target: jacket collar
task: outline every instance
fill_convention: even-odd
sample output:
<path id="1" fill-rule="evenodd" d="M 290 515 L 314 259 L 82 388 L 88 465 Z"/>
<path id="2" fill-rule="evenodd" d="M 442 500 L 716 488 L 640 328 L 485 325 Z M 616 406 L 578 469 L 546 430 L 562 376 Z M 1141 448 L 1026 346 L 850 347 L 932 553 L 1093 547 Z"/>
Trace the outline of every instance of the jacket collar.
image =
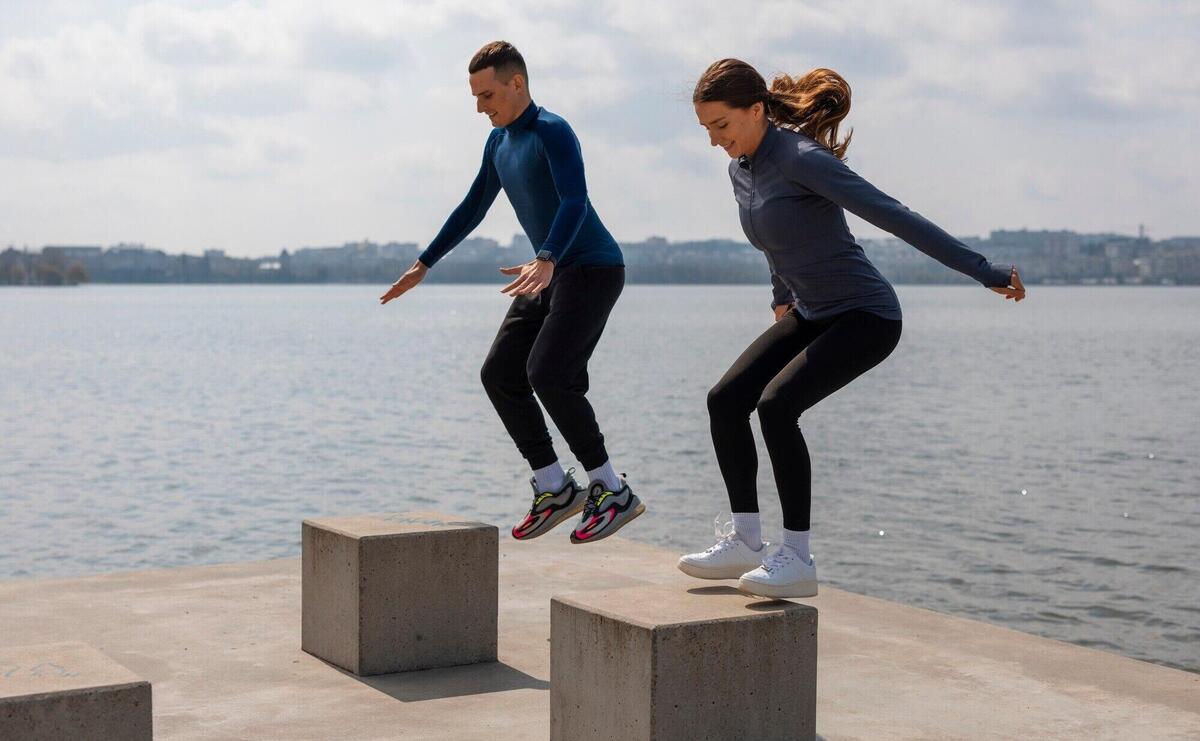
<path id="1" fill-rule="evenodd" d="M 780 137 L 780 133 L 779 129 L 775 124 L 768 121 L 768 125 L 762 140 L 752 156 L 742 155 L 738 160 L 739 167 L 743 169 L 749 169 L 757 162 L 763 161 L 775 145 Z"/>
<path id="2" fill-rule="evenodd" d="M 536 103 L 531 101 L 524 111 L 512 122 L 503 128 L 507 130 L 518 130 L 528 128 L 537 117 L 541 109 Z"/>

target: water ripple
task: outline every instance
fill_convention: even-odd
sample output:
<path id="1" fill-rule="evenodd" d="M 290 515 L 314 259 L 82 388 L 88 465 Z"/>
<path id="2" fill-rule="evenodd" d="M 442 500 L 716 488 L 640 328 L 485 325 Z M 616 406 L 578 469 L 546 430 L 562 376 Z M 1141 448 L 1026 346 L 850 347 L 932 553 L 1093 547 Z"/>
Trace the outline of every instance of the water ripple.
<path id="1" fill-rule="evenodd" d="M 478 384 L 478 369 L 507 304 L 492 287 L 427 286 L 382 309 L 367 286 L 93 286 L 68 291 L 0 290 L 0 441 L 0 578 L 52 576 L 289 556 L 298 553 L 298 520 L 309 516 L 403 509 L 438 509 L 508 527 L 528 504 L 528 472 Z M 805 413 L 803 427 L 813 463 L 813 544 L 828 584 L 1200 672 L 1194 534 L 1200 526 L 1194 420 L 1200 418 L 1200 325 L 1160 322 L 1159 316 L 1200 316 L 1197 289 L 1038 288 L 1038 300 L 1007 311 L 985 290 L 901 287 L 906 336 L 888 361 Z M 704 394 L 770 319 L 762 307 L 763 287 L 628 287 L 590 369 L 591 394 L 611 454 L 650 507 L 628 535 L 680 551 L 708 546 L 713 515 L 727 507 L 708 427 Z M 757 483 L 767 538 L 782 527 L 773 477 L 755 424 L 760 460 Z M 990 372 L 998 345 L 1011 352 L 1003 374 Z M 563 462 L 577 465 L 552 428 Z"/>

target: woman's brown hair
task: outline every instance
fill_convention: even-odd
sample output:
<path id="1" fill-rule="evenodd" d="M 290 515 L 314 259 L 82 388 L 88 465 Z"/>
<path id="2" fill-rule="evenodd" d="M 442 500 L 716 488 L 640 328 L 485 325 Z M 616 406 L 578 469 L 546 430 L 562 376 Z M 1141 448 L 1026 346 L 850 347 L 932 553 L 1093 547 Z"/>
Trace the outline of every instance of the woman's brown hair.
<path id="1" fill-rule="evenodd" d="M 758 102 L 763 103 L 767 117 L 776 125 L 803 133 L 832 151 L 839 159 L 843 160 L 852 136 L 852 129 L 839 143 L 838 138 L 839 125 L 850 111 L 851 91 L 849 84 L 835 71 L 825 68 L 816 68 L 797 79 L 785 74 L 776 75 L 768 89 L 763 77 L 750 65 L 740 60 L 726 58 L 713 63 L 703 74 L 694 89 L 693 102 L 722 102 L 734 108 L 747 108 Z"/>

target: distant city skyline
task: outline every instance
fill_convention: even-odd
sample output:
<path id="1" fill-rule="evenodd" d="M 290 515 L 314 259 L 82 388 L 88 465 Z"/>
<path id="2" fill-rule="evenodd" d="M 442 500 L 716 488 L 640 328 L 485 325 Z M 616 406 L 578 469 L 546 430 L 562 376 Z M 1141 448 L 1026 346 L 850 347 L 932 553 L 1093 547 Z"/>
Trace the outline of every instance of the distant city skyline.
<path id="1" fill-rule="evenodd" d="M 422 248 L 424 243 L 414 239 L 398 237 L 382 239 L 344 239 L 328 244 L 309 243 L 275 248 L 264 247 L 243 255 L 216 246 L 195 250 L 181 249 L 172 245 L 154 244 L 139 240 L 127 239 L 107 244 L 95 240 L 72 243 L 17 244 L 0 242 L 0 252 L 7 250 L 38 252 L 47 249 L 95 249 L 100 250 L 119 249 L 160 251 L 171 254 L 201 257 L 207 255 L 245 259 L 270 259 L 284 252 L 338 250 L 357 245 L 370 245 L 382 247 Z M 981 234 L 959 234 L 953 236 L 970 244 L 985 242 L 999 235 L 1029 234 L 1033 235 L 1066 234 L 1093 241 L 1101 238 L 1144 239 L 1151 242 L 1176 241 L 1200 244 L 1200 233 L 1175 235 L 1159 238 L 1148 233 L 1144 224 L 1139 224 L 1130 232 L 1118 231 L 1088 232 L 1070 229 L 1032 229 L 1025 227 L 990 229 Z M 649 244 L 676 244 L 685 243 L 728 242 L 749 246 L 748 240 L 741 234 L 730 237 L 712 235 L 698 238 L 683 238 L 661 234 L 651 234 L 636 240 L 617 240 L 621 245 L 643 246 Z M 473 232 L 463 242 L 476 247 L 482 243 L 490 243 L 502 249 L 532 249 L 527 236 L 521 230 L 500 238 Z M 858 238 L 860 242 L 873 243 L 888 242 L 903 245 L 920 255 L 920 251 L 888 233 Z"/>
<path id="2" fill-rule="evenodd" d="M 389 283 L 417 258 L 421 249 L 417 242 L 357 242 L 328 246 L 312 246 L 251 257 L 236 257 L 219 250 L 207 250 L 202 255 L 174 254 L 141 245 L 121 244 L 112 246 L 48 245 L 37 251 L 0 249 L 0 285 L 56 285 L 86 283 Z M 1200 236 L 1154 241 L 1142 235 L 1088 234 L 1064 231 L 994 230 L 985 238 L 963 237 L 967 245 L 999 263 L 1017 265 L 1026 284 L 1052 283 L 1146 285 L 1169 284 L 1200 285 Z M 622 245 L 630 283 L 753 283 L 769 281 L 767 263 L 760 252 L 743 240 L 716 239 L 672 241 L 659 237 Z M 429 275 L 429 281 L 455 283 L 506 282 L 497 268 L 525 260 L 534 252 L 525 235 L 517 233 L 506 246 L 487 237 L 469 237 L 448 254 Z M 969 280 L 896 238 L 860 241 L 866 254 L 887 278 L 898 283 L 963 283 Z"/>
<path id="3" fill-rule="evenodd" d="M 384 242 L 400 237 L 426 244 L 462 197 L 476 172 L 489 125 L 475 111 L 466 86 L 466 60 L 485 41 L 506 37 L 526 53 L 535 101 L 569 119 L 582 141 L 592 201 L 612 233 L 630 243 L 663 233 L 675 239 L 742 238 L 721 152 L 710 147 L 690 108 L 690 87 L 706 65 L 719 56 L 744 57 L 766 75 L 830 66 L 846 76 L 854 90 L 849 164 L 870 181 L 954 234 L 986 234 L 994 225 L 1134 234 L 1141 222 L 1155 239 L 1200 233 L 1200 151 L 1196 139 L 1200 103 L 1200 5 L 1183 3 L 941 1 L 881 3 L 858 0 L 781 4 L 614 0 L 600 3 L 466 2 L 413 3 L 193 2 L 17 1 L 0 7 L 0 245 L 113 244 L 130 239 L 196 254 L 214 247 L 239 258 L 352 238 Z M 520 226 L 502 197 L 474 235 L 506 241 Z M 867 240 L 885 235 L 851 217 L 854 234 Z"/>

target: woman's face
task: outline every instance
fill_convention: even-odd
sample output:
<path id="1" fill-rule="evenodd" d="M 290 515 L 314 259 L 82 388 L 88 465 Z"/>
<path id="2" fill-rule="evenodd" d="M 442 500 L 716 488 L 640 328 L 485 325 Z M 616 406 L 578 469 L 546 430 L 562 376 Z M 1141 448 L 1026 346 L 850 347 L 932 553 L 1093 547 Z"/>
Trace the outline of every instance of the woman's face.
<path id="1" fill-rule="evenodd" d="M 766 122 L 763 103 L 759 102 L 747 108 L 734 108 L 723 102 L 712 101 L 693 104 L 699 123 L 708 131 L 711 145 L 722 147 L 730 157 L 735 159 L 744 155 L 751 156 L 757 148 L 766 130 Z"/>

